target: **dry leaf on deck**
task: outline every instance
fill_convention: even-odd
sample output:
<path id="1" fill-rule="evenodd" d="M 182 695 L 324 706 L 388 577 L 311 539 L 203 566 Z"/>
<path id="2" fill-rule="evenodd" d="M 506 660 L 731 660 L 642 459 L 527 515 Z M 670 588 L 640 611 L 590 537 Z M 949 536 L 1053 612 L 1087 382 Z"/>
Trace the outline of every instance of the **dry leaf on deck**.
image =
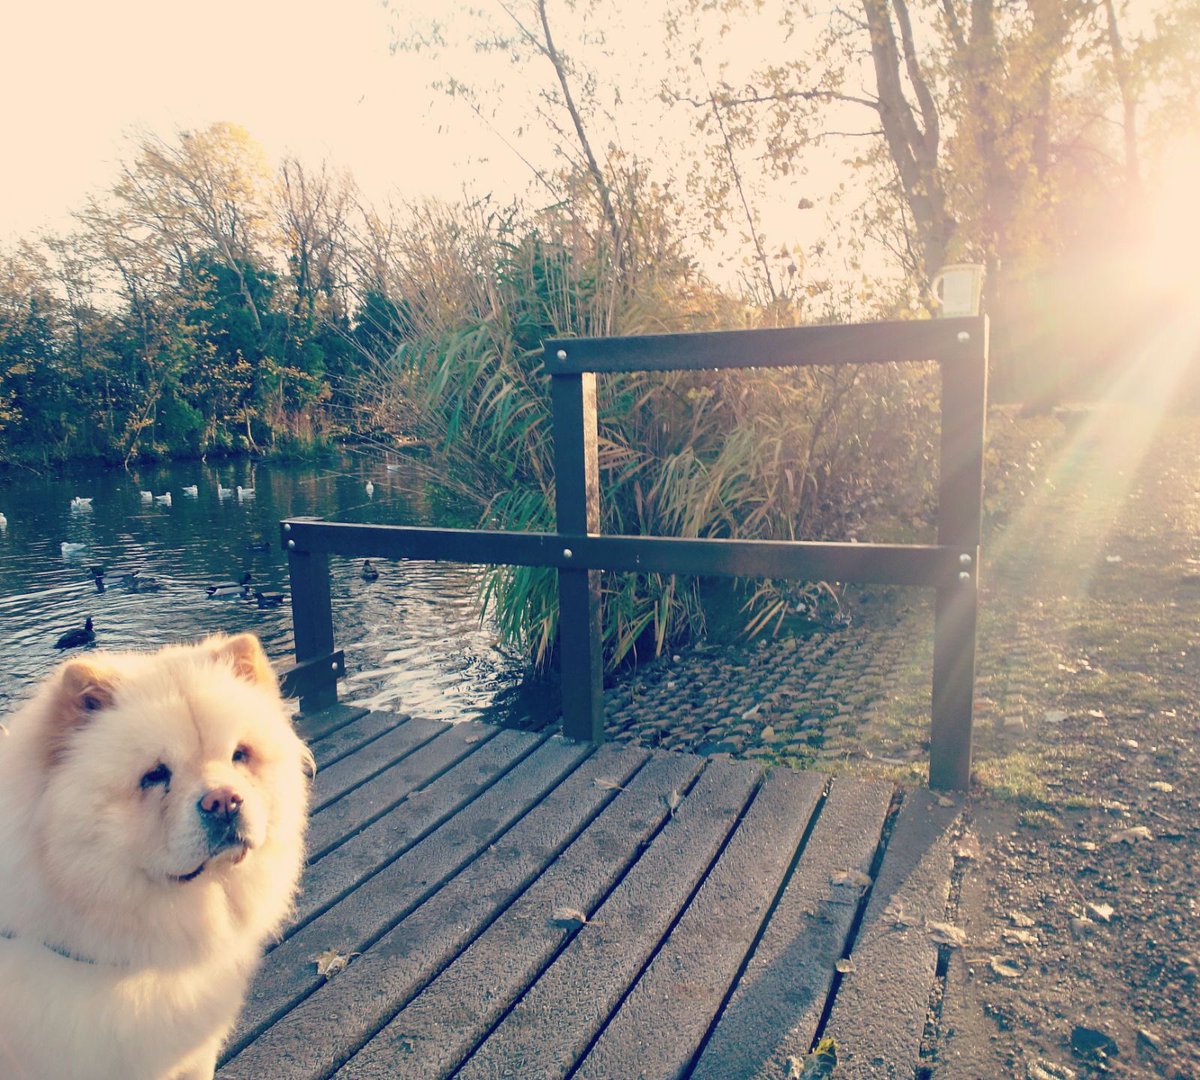
<path id="1" fill-rule="evenodd" d="M 314 958 L 318 974 L 326 979 L 331 979 L 345 969 L 351 959 L 360 954 L 354 953 L 347 955 L 341 954 L 335 949 L 328 949 Z"/>
<path id="2" fill-rule="evenodd" d="M 932 940 L 937 944 L 957 948 L 963 946 L 967 940 L 965 931 L 959 927 L 946 923 L 930 921 L 925 924 Z"/>
<path id="3" fill-rule="evenodd" d="M 853 972 L 855 969 L 854 961 L 850 958 L 839 958 L 835 963 L 835 969 L 840 973 L 845 974 Z"/>
<path id="4" fill-rule="evenodd" d="M 582 926 L 587 924 L 589 920 L 584 912 L 568 907 L 562 907 L 553 909 L 552 918 L 553 921 L 561 923 L 576 923 Z"/>
<path id="5" fill-rule="evenodd" d="M 852 868 L 836 872 L 831 875 L 831 880 L 834 885 L 854 886 L 864 888 L 870 886 L 873 880 L 870 876 L 856 869 Z"/>
<path id="6" fill-rule="evenodd" d="M 600 777 L 594 779 L 594 785 L 603 789 L 619 791 L 624 790 L 622 785 L 611 779 Z"/>

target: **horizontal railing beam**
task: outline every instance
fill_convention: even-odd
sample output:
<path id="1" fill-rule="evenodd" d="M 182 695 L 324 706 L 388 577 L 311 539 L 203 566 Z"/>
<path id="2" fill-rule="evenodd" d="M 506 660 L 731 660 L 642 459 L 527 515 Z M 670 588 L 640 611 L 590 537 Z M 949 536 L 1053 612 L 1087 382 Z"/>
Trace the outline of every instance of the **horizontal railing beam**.
<path id="1" fill-rule="evenodd" d="M 442 560 L 484 565 L 519 565 L 569 569 L 773 578 L 940 587 L 974 579 L 979 549 L 944 545 L 909 545 L 615 536 L 589 536 L 320 522 L 298 520 L 283 522 L 285 539 L 300 551 L 347 557 Z"/>
<path id="2" fill-rule="evenodd" d="M 987 337 L 986 316 L 787 328 L 598 338 L 551 339 L 544 343 L 544 363 L 548 374 L 559 375 L 586 372 L 626 372 L 780 367 L 926 361 L 978 363 L 981 342 Z"/>

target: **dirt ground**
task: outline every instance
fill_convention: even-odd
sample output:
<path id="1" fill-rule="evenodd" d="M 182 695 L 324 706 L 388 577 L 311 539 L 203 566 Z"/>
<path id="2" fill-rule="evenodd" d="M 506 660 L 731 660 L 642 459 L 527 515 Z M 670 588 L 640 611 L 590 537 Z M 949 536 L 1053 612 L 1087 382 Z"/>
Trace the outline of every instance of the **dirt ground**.
<path id="1" fill-rule="evenodd" d="M 1200 922 L 1197 902 L 1200 798 L 1200 415 L 1180 413 L 1169 393 L 1150 386 L 1139 403 L 1097 407 L 1029 420 L 1002 417 L 994 437 L 1006 459 L 996 487 L 1011 486 L 994 511 L 985 552 L 977 684 L 976 781 L 957 853 L 951 919 L 965 931 L 965 946 L 945 953 L 945 995 L 930 1008 L 924 1075 L 939 1078 L 1200 1077 Z"/>

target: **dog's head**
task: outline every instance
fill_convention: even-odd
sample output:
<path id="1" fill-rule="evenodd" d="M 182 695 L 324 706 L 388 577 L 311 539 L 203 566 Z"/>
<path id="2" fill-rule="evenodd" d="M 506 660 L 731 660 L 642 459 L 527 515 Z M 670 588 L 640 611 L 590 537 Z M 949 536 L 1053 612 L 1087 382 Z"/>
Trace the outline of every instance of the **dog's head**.
<path id="1" fill-rule="evenodd" d="M 154 654 L 94 654 L 64 663 L 47 692 L 38 732 L 44 780 L 36 822 L 40 855 L 49 887 L 80 916 L 117 926 L 135 921 L 147 932 L 169 934 L 177 921 L 200 934 L 220 922 L 270 933 L 285 915 L 294 892 L 301 856 L 312 756 L 293 731 L 273 673 L 256 638 L 215 636 L 197 645 L 168 647 Z"/>

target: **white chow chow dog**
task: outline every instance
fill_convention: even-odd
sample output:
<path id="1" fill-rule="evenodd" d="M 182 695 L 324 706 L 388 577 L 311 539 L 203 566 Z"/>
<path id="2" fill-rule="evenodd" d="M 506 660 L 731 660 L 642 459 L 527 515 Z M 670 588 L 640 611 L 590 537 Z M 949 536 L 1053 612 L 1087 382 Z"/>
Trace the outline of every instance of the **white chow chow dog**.
<path id="1" fill-rule="evenodd" d="M 257 639 L 245 633 L 147 653 L 91 654 L 64 663 L 0 731 L 0 1075 L 11 1080 L 189 1080 L 212 1077 L 219 1048 L 234 1023 L 265 943 L 278 932 L 291 909 L 301 869 L 312 756 L 292 728 L 276 679 Z"/>

